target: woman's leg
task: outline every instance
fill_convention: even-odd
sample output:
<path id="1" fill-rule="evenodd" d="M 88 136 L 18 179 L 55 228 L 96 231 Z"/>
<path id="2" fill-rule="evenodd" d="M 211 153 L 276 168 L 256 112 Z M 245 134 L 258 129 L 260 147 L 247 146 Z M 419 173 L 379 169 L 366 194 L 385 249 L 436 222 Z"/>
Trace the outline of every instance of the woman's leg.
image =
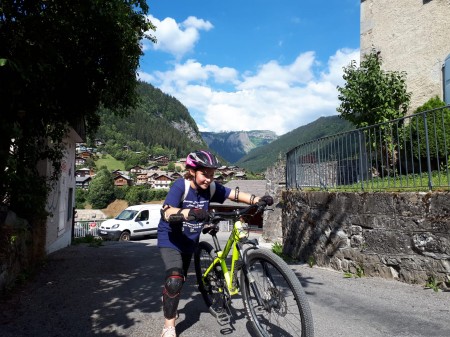
<path id="1" fill-rule="evenodd" d="M 166 274 L 165 278 L 163 294 L 163 309 L 165 320 L 165 328 L 174 327 L 177 314 L 177 310 L 182 287 L 184 283 L 192 256 L 192 254 L 183 254 L 171 248 L 160 248 L 161 256 L 165 265 Z"/>

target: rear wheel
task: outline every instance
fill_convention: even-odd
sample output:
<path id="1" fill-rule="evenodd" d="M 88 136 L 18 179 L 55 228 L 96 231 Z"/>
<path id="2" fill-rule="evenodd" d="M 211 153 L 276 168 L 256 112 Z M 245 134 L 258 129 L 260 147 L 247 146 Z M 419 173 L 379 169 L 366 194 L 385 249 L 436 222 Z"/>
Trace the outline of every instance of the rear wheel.
<path id="1" fill-rule="evenodd" d="M 255 280 L 254 287 L 251 287 L 248 280 L 242 271 L 241 274 L 241 284 L 243 300 L 248 318 L 251 322 L 253 328 L 258 335 L 262 337 L 275 336 L 294 336 L 313 337 L 313 324 L 312 317 L 308 302 L 299 280 L 295 274 L 285 262 L 278 256 L 270 251 L 262 249 L 250 251 L 247 257 L 247 269 L 251 274 Z M 258 304 L 254 291 L 259 292 L 263 303 Z"/>
<path id="2" fill-rule="evenodd" d="M 208 242 L 200 242 L 198 247 L 194 255 L 194 260 L 196 275 L 198 286 L 207 307 L 215 312 L 220 312 L 224 305 L 223 301 L 224 295 L 224 278 L 220 266 L 216 266 L 204 279 L 203 276 L 207 269 L 212 263 L 215 257 L 215 253 L 213 248 Z"/>

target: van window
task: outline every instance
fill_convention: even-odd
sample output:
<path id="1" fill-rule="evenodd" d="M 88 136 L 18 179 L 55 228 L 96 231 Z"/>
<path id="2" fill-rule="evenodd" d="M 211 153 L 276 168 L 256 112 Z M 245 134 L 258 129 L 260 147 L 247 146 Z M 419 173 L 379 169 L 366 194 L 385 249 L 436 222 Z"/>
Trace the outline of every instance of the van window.
<path id="1" fill-rule="evenodd" d="M 125 209 L 115 218 L 118 220 L 132 220 L 136 214 L 138 212 L 135 210 L 131 210 Z"/>
<path id="2" fill-rule="evenodd" d="M 136 221 L 145 221 L 149 219 L 149 211 L 147 210 L 143 210 L 136 219 Z"/>

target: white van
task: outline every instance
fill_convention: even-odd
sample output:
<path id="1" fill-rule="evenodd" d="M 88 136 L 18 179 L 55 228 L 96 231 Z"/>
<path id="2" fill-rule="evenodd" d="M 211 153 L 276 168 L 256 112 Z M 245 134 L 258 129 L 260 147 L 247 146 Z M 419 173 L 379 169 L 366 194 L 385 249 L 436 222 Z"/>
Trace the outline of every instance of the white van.
<path id="1" fill-rule="evenodd" d="M 160 204 L 146 204 L 140 205 L 130 206 L 121 212 L 116 218 L 107 220 L 102 223 L 99 229 L 99 236 L 104 239 L 111 240 L 129 241 L 131 239 L 139 236 L 152 235 L 156 235 L 158 225 L 161 215 L 160 211 L 163 206 Z"/>

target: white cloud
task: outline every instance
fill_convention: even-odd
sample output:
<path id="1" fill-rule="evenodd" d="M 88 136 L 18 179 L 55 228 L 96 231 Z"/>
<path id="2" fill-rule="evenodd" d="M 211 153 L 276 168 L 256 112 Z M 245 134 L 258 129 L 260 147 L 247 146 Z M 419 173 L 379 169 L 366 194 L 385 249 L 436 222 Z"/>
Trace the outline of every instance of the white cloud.
<path id="1" fill-rule="evenodd" d="M 148 32 L 156 37 L 158 43 L 151 43 L 143 40 L 143 51 L 147 50 L 150 48 L 172 54 L 175 58 L 180 59 L 186 54 L 192 51 L 199 38 L 199 31 L 203 30 L 207 31 L 213 28 L 213 25 L 208 21 L 191 16 L 189 17 L 183 22 L 179 24 L 172 18 L 168 17 L 162 20 L 162 21 L 152 16 L 148 16 L 148 18 L 156 27 L 156 31 Z"/>
<path id="2" fill-rule="evenodd" d="M 215 131 L 226 130 L 248 130 L 263 129 L 272 130 L 280 135 L 313 121 L 321 116 L 334 115 L 339 104 L 336 86 L 343 84 L 343 67 L 348 65 L 351 60 L 359 61 L 359 50 L 340 49 L 329 58 L 326 69 L 316 69 L 320 67 L 313 52 L 306 52 L 299 55 L 291 64 L 283 65 L 273 60 L 260 66 L 256 73 L 239 74 L 235 69 L 219 67 L 215 65 L 204 65 L 194 60 L 189 60 L 182 64 L 176 64 L 172 70 L 165 72 L 156 72 L 150 75 L 141 74 L 153 78 L 152 84 L 158 87 L 164 92 L 174 96 L 188 108 L 201 130 Z M 226 91 L 218 89 L 221 82 L 232 86 L 231 90 Z"/>

